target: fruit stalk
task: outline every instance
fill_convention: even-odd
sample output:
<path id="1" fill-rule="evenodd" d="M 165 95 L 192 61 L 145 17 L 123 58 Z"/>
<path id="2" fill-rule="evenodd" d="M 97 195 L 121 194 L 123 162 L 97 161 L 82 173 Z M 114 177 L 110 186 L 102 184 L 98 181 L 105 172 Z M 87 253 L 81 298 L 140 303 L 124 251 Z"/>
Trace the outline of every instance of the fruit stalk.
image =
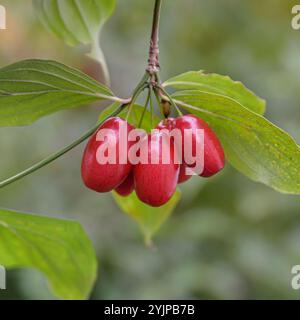
<path id="1" fill-rule="evenodd" d="M 145 115 L 148 107 L 149 101 L 150 103 L 151 95 L 151 88 L 149 88 L 147 97 L 145 103 L 143 112 L 138 125 L 138 128 L 141 128 L 143 121 Z"/>
<path id="2" fill-rule="evenodd" d="M 174 108 L 177 112 L 179 116 L 182 116 L 183 114 L 177 105 L 174 101 L 169 93 L 165 90 L 163 86 L 159 86 L 158 88 L 159 92 L 163 93 L 162 98 L 164 101 L 170 102 L 170 103 Z M 166 96 L 164 98 L 163 94 L 164 95 Z"/>
<path id="3" fill-rule="evenodd" d="M 141 93 L 148 87 L 149 87 L 148 80 L 149 82 L 149 77 L 150 77 L 148 72 L 145 72 L 144 76 L 143 77 L 135 89 L 132 95 L 132 97 L 129 103 L 127 104 L 128 110 L 126 118 L 126 120 L 128 120 L 132 110 L 132 108 L 134 104 L 138 98 Z"/>

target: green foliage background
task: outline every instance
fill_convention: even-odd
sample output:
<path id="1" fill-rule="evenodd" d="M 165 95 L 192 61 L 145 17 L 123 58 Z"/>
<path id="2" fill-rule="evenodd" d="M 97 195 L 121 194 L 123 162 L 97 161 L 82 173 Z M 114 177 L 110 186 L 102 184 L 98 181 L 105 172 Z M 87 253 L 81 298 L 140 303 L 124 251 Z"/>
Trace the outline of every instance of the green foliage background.
<path id="1" fill-rule="evenodd" d="M 155 238 L 157 250 L 150 250 L 144 247 L 142 238 L 136 225 L 119 211 L 111 196 L 96 194 L 84 189 L 80 177 L 81 146 L 50 166 L 0 192 L 0 206 L 30 212 L 39 212 L 46 216 L 69 218 L 80 221 L 92 239 L 98 255 L 100 271 L 98 281 L 92 295 L 93 299 L 122 298 L 300 298 L 300 292 L 291 290 L 291 266 L 300 263 L 300 197 L 280 194 L 262 185 L 250 181 L 228 166 L 222 174 L 210 180 L 194 178 L 182 188 L 182 199 L 175 212 Z M 297 1 L 277 0 L 224 0 L 165 0 L 162 20 L 161 39 L 161 59 L 163 79 L 191 70 L 204 70 L 228 75 L 241 81 L 268 102 L 266 116 L 300 141 L 299 118 L 300 31 L 293 31 L 290 24 L 292 7 Z M 112 19 L 104 26 L 102 45 L 111 71 L 113 91 L 126 98 L 139 79 L 145 67 L 152 10 L 152 1 L 126 0 L 119 1 Z M 94 124 L 104 103 L 93 107 L 62 112 L 38 121 L 32 127 L 16 128 L 0 128 L 0 176 L 4 178 L 22 169 L 67 143 Z M 80 68 L 94 76 L 98 76 L 94 65 L 82 55 L 83 48 L 71 49 L 45 31 L 35 17 L 30 1 L 3 1 L 9 14 L 8 30 L 0 33 L 0 66 L 6 65 L 22 59 L 33 58 L 55 59 Z M 17 270 L 8 272 L 8 291 L 0 291 L 0 298 L 40 299 L 53 298 L 40 274 L 30 270 Z"/>

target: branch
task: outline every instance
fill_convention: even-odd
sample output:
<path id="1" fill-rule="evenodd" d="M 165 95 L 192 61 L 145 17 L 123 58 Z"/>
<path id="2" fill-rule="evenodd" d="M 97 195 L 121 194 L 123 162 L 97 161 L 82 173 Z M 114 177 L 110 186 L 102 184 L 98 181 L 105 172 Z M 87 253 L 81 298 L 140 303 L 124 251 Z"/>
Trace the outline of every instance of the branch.
<path id="1" fill-rule="evenodd" d="M 152 75 L 158 72 L 159 72 L 160 68 L 159 61 L 159 29 L 160 17 L 162 2 L 162 0 L 155 0 L 155 4 L 153 20 L 152 32 L 151 37 L 150 44 L 149 57 L 147 71 Z"/>

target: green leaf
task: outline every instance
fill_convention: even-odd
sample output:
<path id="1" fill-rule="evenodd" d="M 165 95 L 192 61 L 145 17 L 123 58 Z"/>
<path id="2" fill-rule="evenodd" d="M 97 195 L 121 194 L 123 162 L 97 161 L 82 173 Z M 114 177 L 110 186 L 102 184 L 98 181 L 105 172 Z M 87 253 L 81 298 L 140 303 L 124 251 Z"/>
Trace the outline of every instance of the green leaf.
<path id="1" fill-rule="evenodd" d="M 54 294 L 58 297 L 64 299 L 86 299 L 89 295 L 96 278 L 97 268 L 96 256 L 91 243 L 81 226 L 77 222 L 58 219 L 42 217 L 0 209 L 0 264 L 8 268 L 33 268 L 43 273 L 47 278 Z"/>
<path id="2" fill-rule="evenodd" d="M 127 214 L 136 221 L 139 225 L 144 235 L 146 244 L 151 244 L 152 238 L 155 233 L 159 230 L 161 226 L 167 219 L 175 208 L 180 199 L 181 195 L 180 191 L 178 189 L 170 201 L 162 207 L 156 208 L 147 205 L 140 201 L 134 191 L 130 196 L 126 197 L 119 196 L 116 192 L 113 192 L 113 196 L 121 210 Z"/>
<path id="3" fill-rule="evenodd" d="M 83 1 L 75 0 L 34 0 L 33 3 L 39 18 L 43 24 L 49 31 L 69 45 L 74 46 L 81 44 L 92 44 L 92 51 L 91 56 L 100 62 L 103 68 L 104 74 L 107 78 L 109 76 L 104 56 L 99 46 L 100 33 L 103 25 L 110 16 L 114 10 L 116 1 L 114 0 L 87 0 Z"/>
<path id="4" fill-rule="evenodd" d="M 234 100 L 221 95 L 194 90 L 177 92 L 173 96 L 177 104 L 189 112 L 197 115 L 207 121 L 216 132 L 223 144 L 228 161 L 241 172 L 253 180 L 261 182 L 277 190 L 285 193 L 300 194 L 300 151 L 299 147 L 296 143 L 289 135 L 267 120 L 263 117 L 245 108 Z"/>
<path id="5" fill-rule="evenodd" d="M 116 100 L 112 92 L 107 88 L 78 70 L 72 68 L 54 61 L 38 60 L 25 60 L 0 69 L 0 126 L 13 126 L 28 125 L 42 117 L 64 109 L 74 108 L 86 104 L 105 99 Z"/>
<path id="6" fill-rule="evenodd" d="M 51 32 L 71 46 L 82 44 L 90 44 L 98 35 L 102 26 L 112 13 L 115 7 L 115 0 L 88 0 L 84 1 L 72 0 L 32 0 L 37 13 L 41 21 L 46 27 Z"/>
<path id="7" fill-rule="evenodd" d="M 245 87 L 242 83 L 237 81 L 233 81 L 230 77 L 216 74 L 206 74 L 201 71 L 192 71 L 177 76 L 168 80 L 164 84 L 165 87 L 171 86 L 176 89 L 185 90 L 200 90 L 209 93 L 214 93 L 226 96 L 226 97 L 234 99 L 234 100 L 250 110 L 259 114 L 264 114 L 266 102 L 262 99 L 258 97 L 251 91 Z"/>
<path id="8" fill-rule="evenodd" d="M 146 110 L 142 124 L 141 128 L 148 132 L 149 132 L 160 122 L 160 118 L 156 115 L 154 114 L 152 119 L 151 113 L 147 110 Z M 144 107 L 137 104 L 133 106 L 132 110 L 128 119 L 127 119 L 130 124 L 136 127 L 138 127 L 139 121 L 144 111 Z M 99 122 L 103 121 L 106 117 L 119 107 L 119 103 L 114 103 L 102 111 L 100 115 L 98 120 Z M 121 113 L 117 116 L 123 119 L 126 119 L 128 110 L 126 107 Z"/>

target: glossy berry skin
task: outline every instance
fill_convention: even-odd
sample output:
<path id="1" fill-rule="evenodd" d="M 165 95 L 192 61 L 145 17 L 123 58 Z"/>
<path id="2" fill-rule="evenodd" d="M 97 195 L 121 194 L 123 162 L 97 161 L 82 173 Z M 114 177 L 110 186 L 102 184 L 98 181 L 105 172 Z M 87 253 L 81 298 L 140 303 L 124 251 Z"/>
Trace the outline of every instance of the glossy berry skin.
<path id="1" fill-rule="evenodd" d="M 167 165 L 162 162 L 162 158 L 163 134 L 157 133 L 146 136 L 142 143 L 142 147 L 147 144 L 148 148 L 148 163 L 146 164 L 140 163 L 134 166 L 134 177 L 136 194 L 141 201 L 153 207 L 159 207 L 167 203 L 171 198 L 176 190 L 179 172 L 179 165 L 175 163 L 174 158 L 175 152 L 174 145 L 170 144 L 168 149 L 170 153 L 170 161 Z M 157 157 L 157 163 L 151 163 L 151 151 L 152 153 L 152 157 Z M 151 144 L 151 138 L 153 139 Z"/>
<path id="2" fill-rule="evenodd" d="M 172 118 L 162 120 L 157 126 L 156 129 L 162 130 L 165 129 L 171 130 L 175 129 L 176 121 L 176 119 Z M 192 176 L 193 175 L 188 175 L 185 173 L 186 167 L 186 163 L 185 165 L 184 163 L 180 165 L 180 170 L 178 180 L 178 184 L 184 183 L 185 182 L 189 180 Z M 176 150 L 176 147 L 175 148 Z"/>
<path id="3" fill-rule="evenodd" d="M 130 173 L 123 183 L 114 190 L 121 196 L 125 197 L 130 195 L 134 190 L 134 180 L 133 171 L 130 172 Z"/>
<path id="4" fill-rule="evenodd" d="M 102 125 L 99 128 L 90 139 L 86 147 L 83 157 L 81 170 L 83 182 L 87 187 L 100 193 L 112 191 L 125 181 L 133 167 L 128 160 L 126 164 L 120 164 L 119 161 L 119 131 L 122 125 L 126 128 L 128 133 L 134 128 L 124 120 L 117 117 L 114 117 L 109 119 Z M 116 163 L 114 164 L 108 163 L 100 164 L 97 159 L 97 152 L 101 146 L 105 141 L 97 141 L 97 135 L 101 129 L 110 129 L 112 134 L 106 139 L 112 146 L 116 148 Z M 131 143 L 128 143 L 128 148 L 130 147 Z"/>
<path id="5" fill-rule="evenodd" d="M 175 120 L 175 127 L 181 130 L 183 135 L 185 129 L 190 129 L 195 130 L 192 140 L 192 149 L 194 154 L 196 147 L 196 129 L 204 129 L 204 167 L 203 171 L 199 176 L 205 177 L 209 177 L 214 175 L 224 168 L 225 162 L 225 157 L 223 149 L 221 144 L 218 138 L 212 129 L 208 125 L 206 122 L 199 118 L 194 115 L 187 115 L 180 117 Z M 182 146 L 184 153 L 184 143 Z M 192 167 L 192 165 L 189 166 Z"/>

